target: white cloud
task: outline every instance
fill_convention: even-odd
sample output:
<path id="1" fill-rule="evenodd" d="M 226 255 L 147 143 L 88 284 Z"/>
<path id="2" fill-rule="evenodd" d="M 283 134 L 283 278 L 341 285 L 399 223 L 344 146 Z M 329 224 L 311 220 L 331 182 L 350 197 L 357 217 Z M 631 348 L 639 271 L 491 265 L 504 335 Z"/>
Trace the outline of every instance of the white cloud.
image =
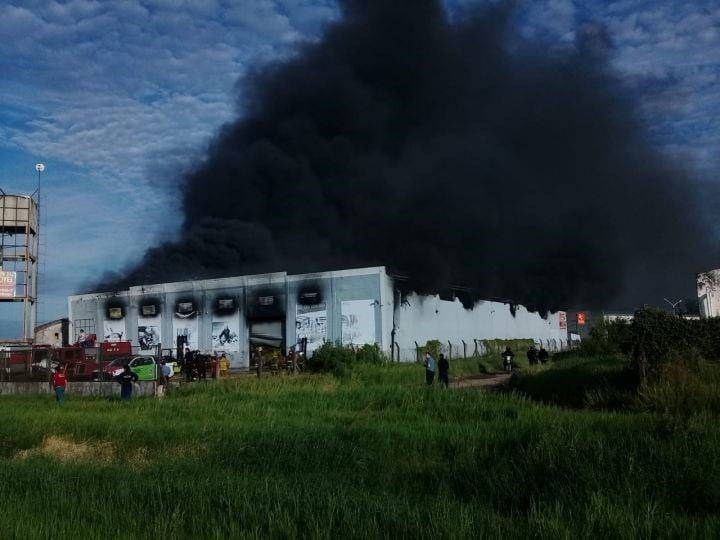
<path id="1" fill-rule="evenodd" d="M 0 116 L 13 121 L 0 125 L 0 146 L 57 163 L 55 171 L 49 166 L 46 205 L 48 254 L 53 274 L 64 279 L 49 279 L 49 294 L 66 294 L 106 269 L 117 270 L 135 258 L 179 224 L 179 195 L 174 188 L 180 173 L 201 156 L 206 145 L 219 126 L 236 115 L 236 80 L 252 63 L 287 55 L 293 42 L 307 35 L 307 23 L 302 14 L 332 16 L 331 12 L 318 11 L 314 3 L 249 0 L 245 2 L 197 0 L 125 0 L 121 2 L 33 0 L 9 0 L 0 5 Z M 63 303 L 54 295 L 48 303 L 57 306 Z M 328 2 L 318 2 L 324 10 Z"/>

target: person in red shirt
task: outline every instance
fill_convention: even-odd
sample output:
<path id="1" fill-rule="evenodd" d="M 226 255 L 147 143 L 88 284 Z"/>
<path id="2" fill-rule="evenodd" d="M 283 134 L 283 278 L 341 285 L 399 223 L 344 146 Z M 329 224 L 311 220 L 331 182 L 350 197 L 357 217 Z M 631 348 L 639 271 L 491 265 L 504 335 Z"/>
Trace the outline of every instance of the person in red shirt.
<path id="1" fill-rule="evenodd" d="M 62 369 L 62 366 L 58 366 L 55 370 L 53 374 L 53 381 L 52 381 L 55 392 L 57 404 L 61 405 L 64 403 L 64 394 L 68 384 L 67 378 L 65 374 Z"/>

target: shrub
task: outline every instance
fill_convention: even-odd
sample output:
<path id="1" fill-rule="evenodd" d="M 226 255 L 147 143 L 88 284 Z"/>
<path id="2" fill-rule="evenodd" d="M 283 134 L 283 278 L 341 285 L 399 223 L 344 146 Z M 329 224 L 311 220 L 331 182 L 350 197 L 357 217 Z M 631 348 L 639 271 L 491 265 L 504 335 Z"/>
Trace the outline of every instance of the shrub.
<path id="1" fill-rule="evenodd" d="M 433 358 L 438 359 L 439 355 L 442 350 L 442 343 L 438 340 L 428 340 L 425 346 L 421 347 L 420 351 L 421 353 L 420 361 L 424 361 L 424 357 L 425 353 L 429 352 Z"/>
<path id="2" fill-rule="evenodd" d="M 356 356 L 355 361 L 359 363 L 376 364 L 383 364 L 387 359 L 385 355 L 377 344 L 367 344 L 356 350 Z"/>
<path id="3" fill-rule="evenodd" d="M 326 342 L 318 349 L 312 355 L 307 362 L 308 368 L 312 371 L 335 371 L 341 365 L 348 365 L 353 363 L 355 358 L 355 350 L 345 347 L 338 343 L 334 344 L 330 342 Z"/>
<path id="4" fill-rule="evenodd" d="M 665 361 L 650 371 L 647 381 L 639 387 L 637 394 L 637 404 L 640 408 L 668 414 L 685 416 L 702 411 L 720 411 L 720 386 L 717 381 L 720 376 L 720 367 L 716 364 L 705 361 L 697 350 L 690 349 L 684 352 L 672 350 L 665 355 Z"/>
<path id="5" fill-rule="evenodd" d="M 386 357 L 377 344 L 370 344 L 356 348 L 343 346 L 339 343 L 334 344 L 330 342 L 326 342 L 318 349 L 314 353 L 308 360 L 307 364 L 309 369 L 316 372 L 332 372 L 341 378 L 347 376 L 351 373 L 351 366 L 357 363 L 380 364 L 386 361 Z"/>
<path id="6" fill-rule="evenodd" d="M 697 320 L 683 319 L 657 309 L 645 309 L 637 311 L 631 325 L 632 345 L 632 355 L 635 367 L 643 383 L 651 383 L 666 363 L 680 359 L 695 357 L 715 361 L 720 360 L 720 318 Z"/>

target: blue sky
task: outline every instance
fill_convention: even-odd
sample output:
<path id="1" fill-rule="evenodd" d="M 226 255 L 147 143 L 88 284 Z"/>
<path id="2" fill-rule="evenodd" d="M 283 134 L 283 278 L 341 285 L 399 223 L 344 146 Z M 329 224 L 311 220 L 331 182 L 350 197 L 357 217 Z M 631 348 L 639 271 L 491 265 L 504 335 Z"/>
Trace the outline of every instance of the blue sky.
<path id="1" fill-rule="evenodd" d="M 44 264 L 40 320 L 47 320 L 66 315 L 66 297 L 107 270 L 116 271 L 139 258 L 147 247 L 175 234 L 180 223 L 178 184 L 184 170 L 200 157 L 216 129 L 242 111 L 236 81 L 253 65 L 292 54 L 294 44 L 318 38 L 324 24 L 338 16 L 338 8 L 332 0 L 147 0 L 88 1 L 0 0 L 0 187 L 10 193 L 31 193 L 37 185 L 34 163 L 41 161 L 48 167 L 43 177 L 44 222 Z M 523 35 L 560 47 L 573 43 L 577 30 L 589 27 L 605 28 L 610 38 L 612 62 L 640 103 L 639 112 L 645 119 L 657 144 L 692 170 L 700 181 L 716 181 L 720 163 L 717 150 L 720 139 L 720 4 L 716 1 L 666 1 L 539 0 L 520 2 L 516 22 Z M 479 1 L 448 0 L 447 8 L 456 18 Z"/>

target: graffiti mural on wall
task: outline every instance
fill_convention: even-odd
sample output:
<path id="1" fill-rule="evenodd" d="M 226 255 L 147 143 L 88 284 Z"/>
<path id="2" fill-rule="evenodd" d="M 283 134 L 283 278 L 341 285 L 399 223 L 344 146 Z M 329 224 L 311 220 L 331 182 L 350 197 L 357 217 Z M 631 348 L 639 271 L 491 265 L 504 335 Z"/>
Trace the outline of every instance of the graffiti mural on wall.
<path id="1" fill-rule="evenodd" d="M 322 345 L 327 339 L 327 311 L 325 303 L 314 305 L 296 305 L 296 338 L 299 342 L 302 338 L 307 338 L 307 352 L 309 353 L 314 351 Z"/>

